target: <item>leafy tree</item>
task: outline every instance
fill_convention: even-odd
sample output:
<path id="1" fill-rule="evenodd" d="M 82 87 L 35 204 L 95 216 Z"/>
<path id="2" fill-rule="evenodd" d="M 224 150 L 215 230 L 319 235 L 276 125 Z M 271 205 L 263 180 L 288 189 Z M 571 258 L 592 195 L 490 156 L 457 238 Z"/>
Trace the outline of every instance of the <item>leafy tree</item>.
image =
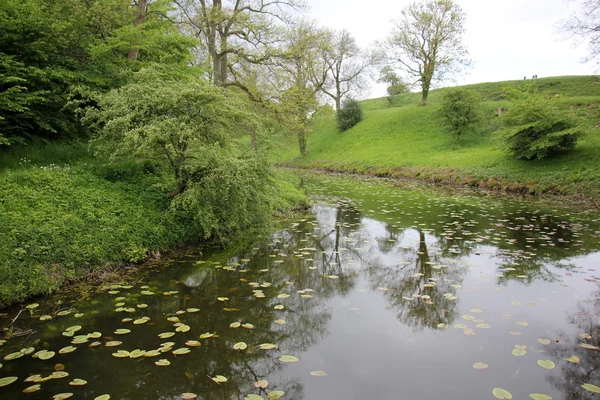
<path id="1" fill-rule="evenodd" d="M 278 60 L 276 76 L 278 81 L 276 85 L 283 94 L 275 100 L 279 105 L 277 112 L 283 123 L 297 135 L 300 153 L 304 156 L 307 152 L 307 141 L 310 129 L 310 117 L 318 108 L 319 102 L 317 96 L 325 84 L 328 74 L 328 65 L 321 56 L 321 49 L 329 45 L 327 32 L 319 28 L 313 22 L 304 21 L 287 31 L 285 39 L 285 54 Z"/>
<path id="2" fill-rule="evenodd" d="M 337 116 L 337 126 L 340 131 L 345 131 L 351 128 L 357 124 L 362 120 L 363 116 L 362 109 L 358 101 L 351 99 L 344 101 L 342 108 L 338 111 Z"/>
<path id="3" fill-rule="evenodd" d="M 328 78 L 325 84 L 322 88 L 322 92 L 334 100 L 335 104 L 336 110 L 342 109 L 342 101 L 344 97 L 352 93 L 358 93 L 367 87 L 367 82 L 364 76 L 371 64 L 369 58 L 368 54 L 360 50 L 355 40 L 347 30 L 343 30 L 338 32 L 331 32 L 331 37 L 329 45 L 323 47 L 322 54 L 328 69 Z"/>
<path id="4" fill-rule="evenodd" d="M 393 68 L 403 71 L 410 79 L 414 79 L 414 84 L 420 83 L 422 93 L 421 105 L 426 105 L 429 91 L 433 81 L 442 80 L 462 66 L 468 64 L 467 51 L 462 42 L 462 36 L 464 32 L 465 14 L 459 5 L 452 0 L 425 0 L 412 3 L 402 11 L 400 18 L 394 22 L 394 27 L 389 37 L 380 46 L 381 57 L 386 64 Z"/>
<path id="5" fill-rule="evenodd" d="M 600 65 L 600 3 L 596 0 L 570 0 L 578 5 L 577 10 L 572 13 L 570 17 L 562 21 L 560 25 L 560 30 L 568 37 L 575 40 L 578 43 L 587 42 L 589 55 L 585 59 L 586 62 L 594 62 Z"/>
<path id="6" fill-rule="evenodd" d="M 560 110 L 548 99 L 541 96 L 521 93 L 508 110 L 501 117 L 502 127 L 498 133 L 505 143 L 508 153 L 519 159 L 529 160 L 534 159 L 541 159 L 574 150 L 578 139 L 583 133 L 582 129 L 573 118 L 564 111 Z"/>
<path id="7" fill-rule="evenodd" d="M 150 62 L 179 63 L 187 61 L 192 40 L 184 38 L 166 17 L 169 9 L 169 1 L 157 0 L 149 3 L 144 20 L 135 26 L 135 9 L 129 0 L 58 0 L 52 1 L 16 0 L 0 0 L 0 131 L 5 139 L 21 141 L 31 136 L 41 136 L 50 139 L 80 135 L 84 131 L 70 108 L 70 100 L 87 103 L 89 91 L 104 91 L 124 83 L 131 72 Z M 137 52 L 135 59 L 127 58 L 133 47 Z"/>
<path id="8" fill-rule="evenodd" d="M 464 135 L 475 130 L 482 119 L 483 113 L 480 100 L 476 93 L 470 90 L 461 88 L 453 88 L 444 91 L 442 97 L 442 103 L 440 111 L 445 126 L 449 133 L 453 134 L 458 140 Z"/>
<path id="9" fill-rule="evenodd" d="M 198 156 L 199 152 L 211 147 L 224 147 L 237 130 L 248 128 L 258 129 L 260 123 L 240 99 L 211 84 L 190 75 L 191 71 L 174 72 L 172 67 L 166 68 L 155 66 L 136 73 L 131 83 L 100 96 L 96 99 L 98 107 L 88 108 L 84 118 L 95 130 L 93 142 L 98 150 L 110 153 L 113 157 L 133 156 L 163 160 L 168 164 L 174 176 L 176 187 L 171 194 L 172 198 L 184 192 L 192 181 L 201 181 L 211 170 Z"/>
<path id="10" fill-rule="evenodd" d="M 390 86 L 387 86 L 388 100 L 391 105 L 394 96 L 410 91 L 410 85 L 404 82 L 400 76 L 395 72 L 393 68 L 388 65 L 382 68 L 380 72 L 380 76 L 378 80 L 379 83 L 386 83 Z"/>

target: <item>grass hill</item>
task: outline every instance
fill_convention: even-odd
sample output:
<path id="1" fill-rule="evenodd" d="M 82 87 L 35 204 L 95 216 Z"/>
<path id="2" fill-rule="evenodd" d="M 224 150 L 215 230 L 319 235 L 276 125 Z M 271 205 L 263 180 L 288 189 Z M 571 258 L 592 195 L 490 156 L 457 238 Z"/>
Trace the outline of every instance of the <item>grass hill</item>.
<path id="1" fill-rule="evenodd" d="M 600 119 L 600 78 L 596 76 L 566 76 L 539 79 L 475 84 L 465 86 L 481 95 L 487 112 L 487 122 L 480 132 L 464 137 L 459 143 L 443 129 L 438 114 L 442 89 L 430 91 L 428 107 L 419 106 L 420 93 L 402 94 L 391 99 L 383 98 L 365 100 L 361 102 L 365 117 L 358 125 L 343 133 L 337 132 L 334 112 L 321 111 L 314 115 L 307 156 L 299 157 L 296 143 L 290 138 L 282 138 L 272 159 L 275 163 L 291 166 L 370 174 L 383 176 L 416 178 L 430 181 L 467 185 L 514 192 L 574 194 L 600 199 L 600 131 L 597 126 Z M 583 122 L 588 132 L 572 153 L 548 160 L 524 161 L 514 159 L 504 153 L 498 140 L 493 133 L 499 126 L 497 111 L 500 107 L 511 108 L 507 93 L 513 89 L 526 89 L 552 98 L 559 106 L 567 109 Z"/>

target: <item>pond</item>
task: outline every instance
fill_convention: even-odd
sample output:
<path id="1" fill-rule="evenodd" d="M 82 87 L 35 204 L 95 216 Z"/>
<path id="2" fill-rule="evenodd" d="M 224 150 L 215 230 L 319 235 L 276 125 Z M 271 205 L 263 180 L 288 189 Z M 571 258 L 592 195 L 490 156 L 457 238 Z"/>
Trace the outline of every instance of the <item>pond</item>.
<path id="1" fill-rule="evenodd" d="M 0 345 L 0 399 L 140 399 L 397 399 L 600 399 L 600 272 L 600 217 L 596 212 L 554 205 L 381 181 L 307 174 L 303 180 L 316 205 L 306 214 L 273 233 L 218 252 L 193 252 L 164 262 L 170 266 L 132 275 L 129 279 L 78 295 L 63 293 L 7 310 L 0 326 L 7 325 L 16 316 L 14 336 Z"/>

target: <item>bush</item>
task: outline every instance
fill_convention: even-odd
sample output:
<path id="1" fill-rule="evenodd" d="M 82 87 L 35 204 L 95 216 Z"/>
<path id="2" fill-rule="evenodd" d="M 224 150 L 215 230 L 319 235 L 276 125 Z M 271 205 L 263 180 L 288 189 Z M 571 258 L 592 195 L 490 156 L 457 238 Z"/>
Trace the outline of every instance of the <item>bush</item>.
<path id="1" fill-rule="evenodd" d="M 344 102 L 341 109 L 337 113 L 337 123 L 339 131 L 343 132 L 351 128 L 357 124 L 362 120 L 363 116 L 362 108 L 359 103 L 355 100 L 350 99 Z"/>
<path id="2" fill-rule="evenodd" d="M 542 159 L 573 150 L 577 143 L 578 138 L 583 134 L 582 130 L 572 116 L 559 109 L 549 100 L 540 96 L 525 94 L 520 94 L 518 98 L 501 118 L 502 126 L 499 132 L 500 137 L 504 140 L 507 152 L 519 159 L 529 160 L 534 159 Z"/>
<path id="3" fill-rule="evenodd" d="M 442 95 L 442 104 L 440 112 L 442 116 L 446 130 L 460 140 L 461 136 L 469 133 L 475 131 L 481 122 L 483 113 L 479 96 L 474 92 L 466 89 L 458 88 L 444 91 Z"/>

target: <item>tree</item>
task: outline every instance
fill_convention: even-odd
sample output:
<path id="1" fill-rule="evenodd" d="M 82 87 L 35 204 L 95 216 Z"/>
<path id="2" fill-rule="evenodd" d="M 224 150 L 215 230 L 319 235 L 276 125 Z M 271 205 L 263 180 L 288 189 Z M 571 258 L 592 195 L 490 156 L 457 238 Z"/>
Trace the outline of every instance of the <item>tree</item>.
<path id="1" fill-rule="evenodd" d="M 515 93 L 514 96 L 518 96 L 512 104 L 508 111 L 502 114 L 501 121 L 503 126 L 498 133 L 505 143 L 507 152 L 519 159 L 529 160 L 534 159 L 542 159 L 573 150 L 579 138 L 584 133 L 573 117 L 558 108 L 548 99 L 542 96 L 523 93 Z"/>
<path id="2" fill-rule="evenodd" d="M 324 46 L 321 52 L 328 69 L 328 79 L 326 83 L 322 88 L 322 92 L 333 99 L 335 103 L 336 110 L 340 110 L 344 96 L 353 93 L 359 92 L 367 87 L 367 82 L 364 78 L 364 74 L 370 65 L 370 61 L 368 55 L 361 51 L 357 45 L 355 40 L 347 30 L 343 30 L 338 32 L 331 32 L 331 42 L 329 46 Z"/>
<path id="3" fill-rule="evenodd" d="M 257 130 L 258 121 L 241 100 L 219 88 L 198 78 L 192 78 L 189 71 L 178 73 L 174 72 L 172 66 L 168 69 L 155 66 L 136 73 L 132 83 L 97 97 L 97 107 L 87 109 L 84 119 L 95 131 L 93 142 L 98 150 L 110 153 L 113 157 L 124 156 L 133 156 L 163 160 L 169 165 L 177 186 L 170 194 L 174 197 L 184 192 L 192 181 L 200 181 L 207 172 L 201 161 L 197 156 L 199 152 L 213 146 L 221 147 L 226 145 L 229 137 L 241 127 L 251 126 Z"/>
<path id="4" fill-rule="evenodd" d="M 443 92 L 440 113 L 443 119 L 445 128 L 460 141 L 462 136 L 476 129 L 482 118 L 482 112 L 480 100 L 476 93 L 470 90 L 461 88 L 448 89 Z"/>
<path id="5" fill-rule="evenodd" d="M 429 90 L 433 82 L 437 80 L 441 81 L 461 67 L 468 64 L 467 51 L 462 42 L 462 37 L 464 30 L 465 14 L 459 5 L 452 0 L 425 0 L 418 3 L 412 3 L 402 11 L 400 18 L 394 22 L 394 27 L 391 34 L 380 47 L 383 58 L 387 64 L 402 71 L 416 84 L 420 84 L 422 95 L 421 105 L 426 105 Z"/>
<path id="6" fill-rule="evenodd" d="M 579 4 L 579 10 L 574 12 L 568 19 L 562 21 L 560 25 L 560 30 L 570 38 L 574 39 L 578 42 L 587 41 L 589 54 L 583 61 L 600 64 L 600 1 L 596 0 L 571 0 Z"/>
<path id="7" fill-rule="evenodd" d="M 279 59 L 277 69 L 273 71 L 277 80 L 276 87 L 283 93 L 276 101 L 279 105 L 277 112 L 284 125 L 288 126 L 297 136 L 301 155 L 305 155 L 307 151 L 307 141 L 310 129 L 310 117 L 317 109 L 319 104 L 317 95 L 322 89 L 327 79 L 329 69 L 328 65 L 321 56 L 323 48 L 329 45 L 327 32 L 317 27 L 314 22 L 303 21 L 286 32 L 284 55 Z"/>
<path id="8" fill-rule="evenodd" d="M 411 86 L 404 82 L 400 76 L 395 72 L 393 68 L 388 65 L 382 68 L 380 72 L 380 76 L 377 82 L 380 83 L 385 83 L 389 85 L 387 88 L 388 98 L 389 103 L 391 104 L 394 96 L 410 91 L 409 90 Z"/>
<path id="9" fill-rule="evenodd" d="M 357 101 L 352 99 L 349 99 L 344 101 L 342 108 L 337 112 L 337 120 L 338 130 L 345 131 L 351 128 L 357 124 L 362 120 L 363 116 L 362 109 L 360 105 Z"/>
<path id="10" fill-rule="evenodd" d="M 273 50 L 281 32 L 281 26 L 291 20 L 290 13 L 302 8 L 301 2 L 294 0 L 175 0 L 181 14 L 182 24 L 186 30 L 201 41 L 200 58 L 207 64 L 214 84 L 218 86 L 237 86 L 246 89 L 244 81 L 240 76 L 240 64 L 248 63 L 253 64 L 262 64 L 268 62 L 273 56 Z"/>

